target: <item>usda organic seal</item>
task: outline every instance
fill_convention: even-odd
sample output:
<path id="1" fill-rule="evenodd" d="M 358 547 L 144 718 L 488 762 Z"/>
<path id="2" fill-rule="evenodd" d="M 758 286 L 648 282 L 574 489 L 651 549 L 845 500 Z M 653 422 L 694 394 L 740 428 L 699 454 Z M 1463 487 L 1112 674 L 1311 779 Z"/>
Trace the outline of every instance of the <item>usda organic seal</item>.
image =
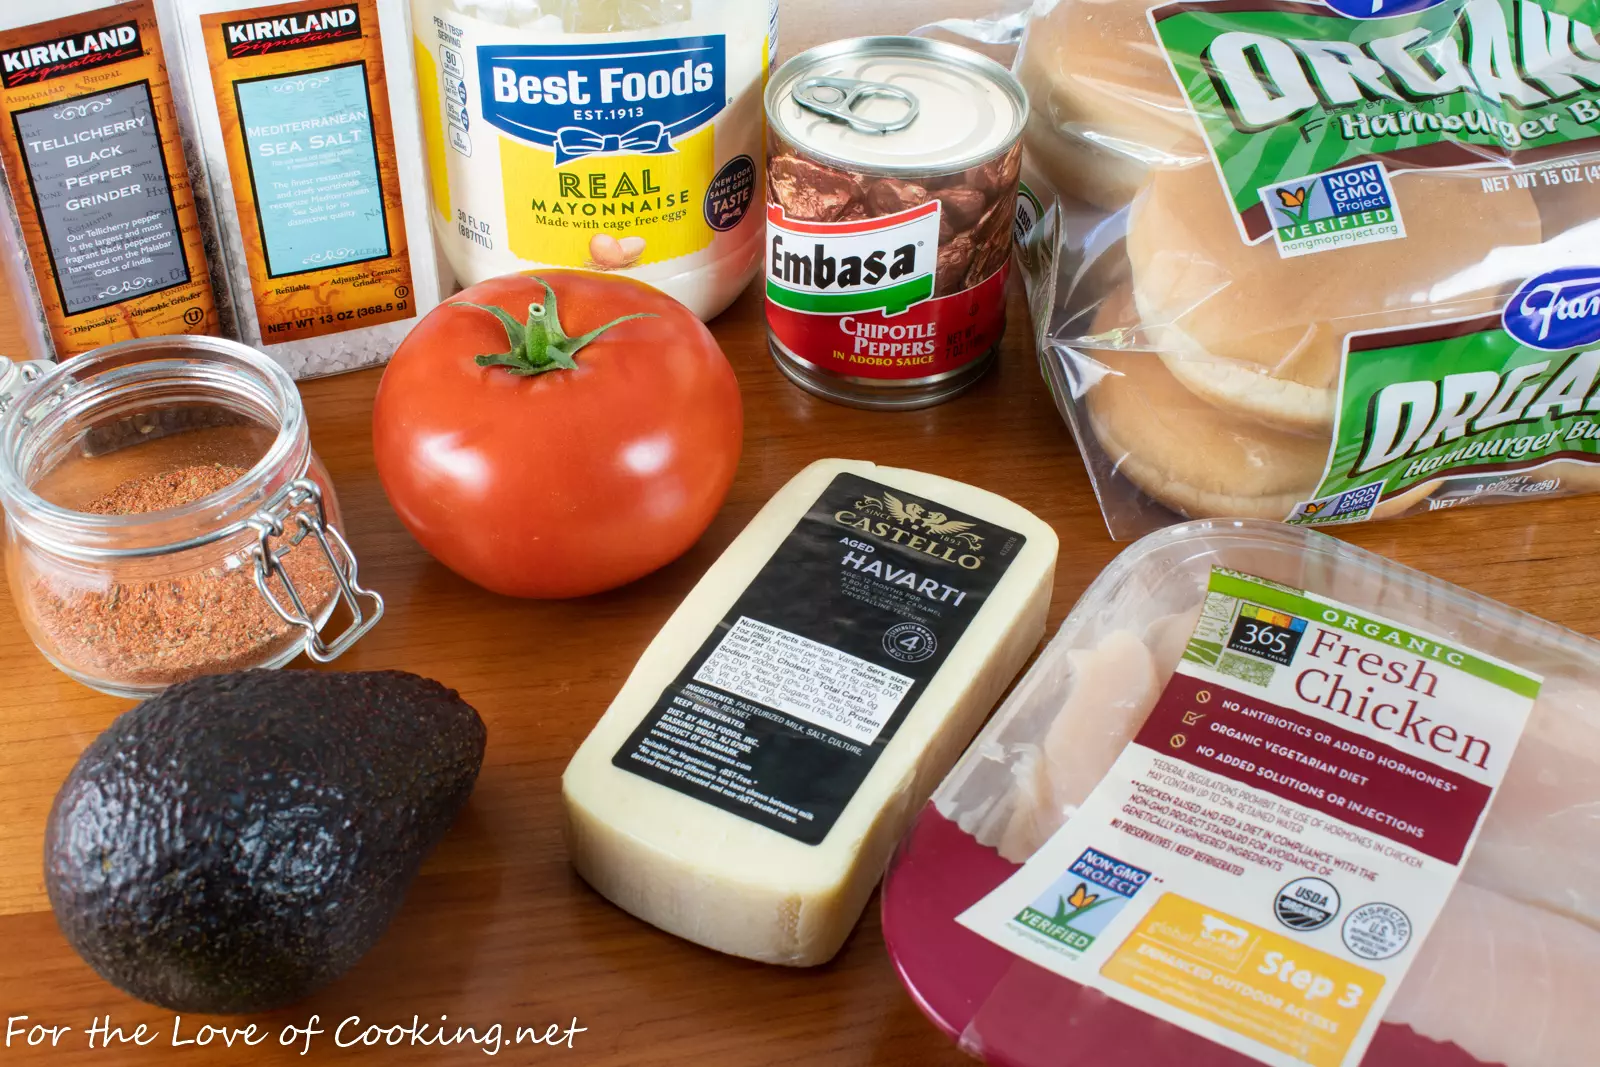
<path id="1" fill-rule="evenodd" d="M 1309 931 L 1321 929 L 1333 921 L 1340 909 L 1340 896 L 1332 884 L 1320 878 L 1306 877 L 1291 882 L 1280 890 L 1274 901 L 1274 913 L 1280 923 L 1292 930 Z"/>
<path id="2" fill-rule="evenodd" d="M 1342 930 L 1343 942 L 1354 955 L 1369 960 L 1383 960 L 1395 956 L 1406 947 L 1412 937 L 1412 925 L 1405 913 L 1393 905 L 1382 903 L 1370 903 L 1353 910 L 1345 921 Z"/>

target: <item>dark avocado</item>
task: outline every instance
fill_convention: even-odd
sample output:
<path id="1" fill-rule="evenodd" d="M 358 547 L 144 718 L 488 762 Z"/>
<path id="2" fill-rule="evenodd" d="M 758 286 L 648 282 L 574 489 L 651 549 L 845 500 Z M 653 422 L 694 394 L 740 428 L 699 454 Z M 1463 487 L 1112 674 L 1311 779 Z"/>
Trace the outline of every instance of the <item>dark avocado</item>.
<path id="1" fill-rule="evenodd" d="M 487 736 L 478 714 L 451 689 L 404 672 L 331 673 L 298 671 L 245 671 L 178 684 L 122 715 L 85 750 L 55 799 L 47 827 L 45 870 L 49 898 L 65 938 L 103 978 L 138 998 L 180 1013 L 263 1012 L 295 1001 L 347 971 L 383 935 L 424 859 L 446 832 L 474 789 Z"/>

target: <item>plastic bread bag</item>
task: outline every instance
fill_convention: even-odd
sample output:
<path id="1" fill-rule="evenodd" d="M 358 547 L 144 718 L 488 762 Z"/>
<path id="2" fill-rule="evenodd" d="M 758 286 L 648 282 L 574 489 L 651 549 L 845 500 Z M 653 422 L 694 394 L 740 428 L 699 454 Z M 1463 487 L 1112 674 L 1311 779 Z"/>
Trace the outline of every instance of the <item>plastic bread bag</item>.
<path id="1" fill-rule="evenodd" d="M 1245 516 L 1312 524 L 1362 521 L 1468 504 L 1590 491 L 1600 480 L 1600 51 L 1596 0 L 1460 0 L 1343 11 L 1352 2 L 1042 0 L 1033 7 L 1016 66 L 1033 104 L 1025 145 L 1041 226 L 1023 242 L 1044 371 L 1081 444 L 1113 536 L 1131 537 L 1182 517 Z M 1026 254 L 1049 242 L 1052 255 Z"/>
<path id="2" fill-rule="evenodd" d="M 1600 1039 L 1589 980 L 1600 952 L 1600 643 L 1307 530 L 1268 522 L 1203 520 L 1160 530 L 1129 548 L 1100 575 L 940 788 L 900 847 L 883 887 L 884 936 L 903 982 L 931 1020 L 977 1059 L 1010 1067 L 1309 1064 L 1325 1067 L 1589 1067 Z M 1499 772 L 1470 783 L 1449 768 L 1474 770 L 1479 762 Z"/>

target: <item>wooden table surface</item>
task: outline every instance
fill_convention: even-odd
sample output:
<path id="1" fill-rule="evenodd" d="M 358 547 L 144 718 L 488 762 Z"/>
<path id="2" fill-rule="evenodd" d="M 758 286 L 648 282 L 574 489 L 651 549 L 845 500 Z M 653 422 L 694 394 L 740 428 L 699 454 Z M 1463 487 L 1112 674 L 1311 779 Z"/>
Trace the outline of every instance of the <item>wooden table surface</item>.
<path id="1" fill-rule="evenodd" d="M 472 1064 L 486 1062 L 478 1048 L 336 1049 L 333 1028 L 350 1016 L 387 1025 L 448 1017 L 480 1028 L 579 1024 L 572 1047 L 506 1049 L 493 1062 L 589 1065 L 759 1067 L 806 1064 L 940 1067 L 968 1062 L 927 1023 L 899 985 L 883 949 L 875 903 L 833 964 L 802 973 L 715 955 L 637 922 L 594 895 L 568 868 L 559 827 L 559 775 L 659 625 L 762 502 L 806 462 L 832 454 L 912 467 L 972 482 L 1011 497 L 1053 524 L 1062 537 L 1051 629 L 1120 547 L 1108 540 L 1076 448 L 1048 398 L 1022 330 L 1013 330 L 996 373 L 955 403 L 912 413 L 865 413 L 816 400 L 786 383 L 766 355 L 755 291 L 713 325 L 744 386 L 747 446 L 733 493 L 708 534 L 685 558 L 631 587 L 580 602 L 534 603 L 497 598 L 472 587 L 428 558 L 400 527 L 375 478 L 367 418 L 378 370 L 304 384 L 314 441 L 336 480 L 363 575 L 389 600 L 386 619 L 339 666 L 347 669 L 400 667 L 441 679 L 478 707 L 490 730 L 486 766 L 467 812 L 426 866 L 389 934 L 350 974 L 301 1005 L 262 1018 L 276 1036 L 258 1049 L 172 1047 L 174 1015 L 129 999 L 98 979 L 59 937 L 41 879 L 42 826 L 52 797 L 82 748 L 129 704 L 88 691 L 55 672 L 34 650 L 0 591 L 0 1016 L 71 1027 L 55 1049 L 0 1048 L 4 1063 L 323 1062 Z M 1600 633 L 1590 579 L 1600 561 L 1600 520 L 1584 501 L 1458 511 L 1347 532 L 1356 543 L 1587 633 Z M 155 1038 L 147 1047 L 89 1051 L 84 1031 L 109 1014 L 113 1026 L 150 1025 Z M 276 1044 L 278 1030 L 316 1015 L 325 1029 L 307 1059 Z M 179 1039 L 191 1038 L 203 1020 L 183 1018 Z M 507 648 L 507 633 L 529 635 L 525 650 Z"/>

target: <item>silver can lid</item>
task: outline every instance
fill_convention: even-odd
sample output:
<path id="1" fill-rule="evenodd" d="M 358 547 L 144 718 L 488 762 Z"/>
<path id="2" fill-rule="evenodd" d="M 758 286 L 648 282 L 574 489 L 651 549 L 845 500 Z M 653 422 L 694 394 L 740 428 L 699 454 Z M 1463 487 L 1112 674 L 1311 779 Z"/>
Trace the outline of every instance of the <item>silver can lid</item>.
<path id="1" fill-rule="evenodd" d="M 839 168 L 888 175 L 919 175 L 960 170 L 987 162 L 1010 148 L 1019 136 L 1027 116 L 1028 100 L 1018 80 L 1002 66 L 969 49 L 925 38 L 885 36 L 850 39 L 819 46 L 790 59 L 773 75 L 766 92 L 766 108 L 773 133 L 810 155 Z"/>

